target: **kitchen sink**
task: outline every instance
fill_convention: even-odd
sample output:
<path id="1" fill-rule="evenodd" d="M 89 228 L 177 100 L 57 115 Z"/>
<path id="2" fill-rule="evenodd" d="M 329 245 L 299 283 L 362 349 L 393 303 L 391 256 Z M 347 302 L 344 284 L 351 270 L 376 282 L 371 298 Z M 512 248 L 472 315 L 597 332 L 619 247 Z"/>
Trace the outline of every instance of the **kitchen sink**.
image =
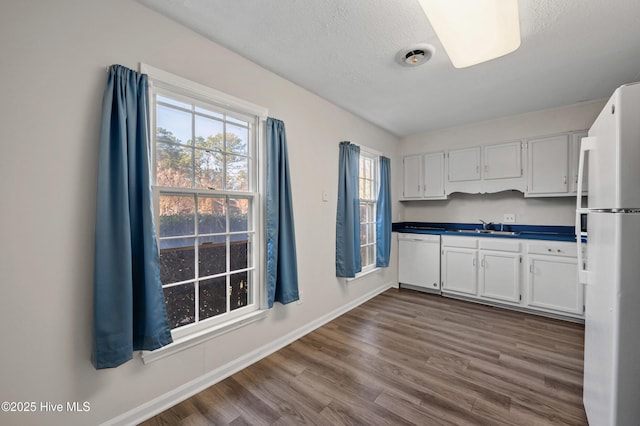
<path id="1" fill-rule="evenodd" d="M 488 230 L 481 230 L 480 229 L 481 233 L 485 233 L 501 235 L 517 235 L 521 234 L 519 232 L 509 231 Z"/>
<path id="2" fill-rule="evenodd" d="M 520 234 L 519 232 L 509 231 L 490 230 L 480 229 L 476 229 L 474 230 L 454 230 L 454 232 L 467 233 L 489 234 L 492 235 L 509 235 L 516 236 Z"/>

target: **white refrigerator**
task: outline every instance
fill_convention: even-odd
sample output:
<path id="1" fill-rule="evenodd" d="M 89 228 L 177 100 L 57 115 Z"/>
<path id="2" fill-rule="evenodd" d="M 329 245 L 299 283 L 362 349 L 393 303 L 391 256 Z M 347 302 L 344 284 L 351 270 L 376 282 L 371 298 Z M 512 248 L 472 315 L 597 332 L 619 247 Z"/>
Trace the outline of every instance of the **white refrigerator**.
<path id="1" fill-rule="evenodd" d="M 640 425 L 640 82 L 622 86 L 616 90 L 581 143 L 579 170 L 578 194 L 582 194 L 583 172 L 588 164 L 588 194 L 586 207 L 581 196 L 577 196 L 576 233 L 580 237 L 581 215 L 587 214 L 587 257 L 583 260 L 579 246 L 579 279 L 585 286 L 585 332 L 583 401 L 590 426 Z"/>

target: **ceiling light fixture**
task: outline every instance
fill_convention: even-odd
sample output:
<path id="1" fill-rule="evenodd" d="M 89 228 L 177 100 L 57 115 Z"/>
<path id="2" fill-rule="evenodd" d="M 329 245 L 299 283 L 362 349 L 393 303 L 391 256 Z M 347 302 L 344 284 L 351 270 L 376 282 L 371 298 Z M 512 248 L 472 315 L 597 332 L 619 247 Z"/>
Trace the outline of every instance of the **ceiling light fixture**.
<path id="1" fill-rule="evenodd" d="M 409 67 L 415 67 L 426 63 L 433 55 L 435 50 L 430 44 L 416 44 L 401 50 L 396 55 L 396 61 L 402 65 Z"/>
<path id="2" fill-rule="evenodd" d="M 464 68 L 502 56 L 514 51 L 521 45 L 518 6 L 518 0 L 419 0 L 422 7 L 427 17 L 455 68 Z"/>

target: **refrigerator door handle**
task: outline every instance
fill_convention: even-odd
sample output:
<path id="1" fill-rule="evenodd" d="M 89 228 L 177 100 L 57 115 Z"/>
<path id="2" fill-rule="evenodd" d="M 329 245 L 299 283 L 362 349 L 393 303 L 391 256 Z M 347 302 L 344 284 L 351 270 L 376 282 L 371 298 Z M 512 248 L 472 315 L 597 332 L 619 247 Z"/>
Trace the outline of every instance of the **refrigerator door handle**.
<path id="1" fill-rule="evenodd" d="M 589 151 L 593 151 L 596 145 L 596 137 L 583 137 L 581 141 L 578 168 L 578 177 L 576 197 L 576 206 L 575 229 L 578 260 L 578 281 L 583 284 L 588 284 L 589 273 L 587 269 L 583 258 L 582 243 L 581 220 L 581 214 L 587 213 L 589 209 L 582 206 L 582 197 L 584 172 L 585 152 Z"/>
<path id="2" fill-rule="evenodd" d="M 588 284 L 589 278 L 589 272 L 586 268 L 582 247 L 581 224 L 581 214 L 587 209 L 576 209 L 576 221 L 575 230 L 576 234 L 577 254 L 578 276 L 578 281 L 582 284 Z"/>
<path id="3" fill-rule="evenodd" d="M 581 140 L 578 168 L 578 177 L 576 199 L 576 209 L 579 210 L 583 209 L 582 203 L 583 181 L 584 170 L 585 152 L 594 150 L 596 146 L 596 137 L 583 137 Z"/>

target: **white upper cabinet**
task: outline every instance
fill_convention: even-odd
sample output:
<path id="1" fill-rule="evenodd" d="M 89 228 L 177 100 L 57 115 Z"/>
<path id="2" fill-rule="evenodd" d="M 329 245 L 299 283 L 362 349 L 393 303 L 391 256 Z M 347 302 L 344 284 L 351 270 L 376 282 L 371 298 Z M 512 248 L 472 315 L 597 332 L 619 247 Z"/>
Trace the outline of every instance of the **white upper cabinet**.
<path id="1" fill-rule="evenodd" d="M 482 185 L 481 192 L 488 193 L 493 193 L 506 190 L 516 190 L 524 192 L 526 188 L 526 182 L 523 165 L 523 142 L 519 140 L 518 141 L 484 146 L 483 150 Z"/>
<path id="2" fill-rule="evenodd" d="M 570 145 L 569 170 L 570 179 L 569 186 L 569 192 L 573 194 L 577 193 L 578 174 L 579 156 L 581 143 L 581 139 L 589 134 L 587 131 L 573 133 L 571 136 Z M 588 187 L 588 182 L 586 178 L 588 175 L 588 162 L 585 161 L 584 168 L 584 172 L 583 195 L 587 195 Z"/>
<path id="3" fill-rule="evenodd" d="M 457 192 L 475 194 L 515 190 L 523 192 L 526 197 L 545 197 L 574 196 L 577 190 L 578 166 L 581 138 L 587 135 L 587 131 L 575 131 L 547 137 L 534 138 L 446 151 L 406 156 L 403 161 L 404 184 L 401 200 L 427 200 L 445 199 L 451 194 Z M 586 184 L 582 195 L 587 195 Z"/>
<path id="4" fill-rule="evenodd" d="M 434 199 L 441 198 L 445 198 L 444 176 L 445 168 L 445 152 L 428 153 L 424 155 L 424 198 Z"/>
<path id="5" fill-rule="evenodd" d="M 469 193 L 490 193 L 508 190 L 519 190 L 524 192 L 526 184 L 523 174 L 522 151 L 522 141 L 511 142 L 449 151 L 448 156 L 448 178 L 446 184 L 446 193 L 460 192 Z"/>
<path id="6" fill-rule="evenodd" d="M 527 144 L 528 168 L 528 178 L 526 196 L 549 196 L 568 195 L 569 165 L 569 134 L 561 135 L 537 139 L 530 139 Z"/>
<path id="7" fill-rule="evenodd" d="M 448 156 L 448 181 L 451 182 L 472 181 L 481 179 L 480 163 L 481 147 L 474 147 L 470 148 L 449 151 Z"/>
<path id="8" fill-rule="evenodd" d="M 522 144 L 520 140 L 516 142 L 493 145 L 483 147 L 484 156 L 483 179 L 487 180 L 494 179 L 519 178 L 523 175 L 522 162 Z"/>
<path id="9" fill-rule="evenodd" d="M 435 199 L 446 199 L 444 184 L 445 174 L 445 152 L 437 152 L 433 153 L 414 155 L 404 157 L 403 162 L 403 187 L 402 200 Z"/>
<path id="10" fill-rule="evenodd" d="M 447 152 L 447 163 L 448 169 L 445 190 L 446 194 L 450 194 L 455 192 L 472 193 L 480 193 L 482 189 L 481 175 L 481 147 L 477 147 L 454 150 Z"/>
<path id="11" fill-rule="evenodd" d="M 414 155 L 410 156 L 404 157 L 403 162 L 403 199 L 418 199 L 422 198 L 422 188 L 421 184 L 423 177 L 423 172 L 422 168 L 423 160 L 423 155 Z"/>

